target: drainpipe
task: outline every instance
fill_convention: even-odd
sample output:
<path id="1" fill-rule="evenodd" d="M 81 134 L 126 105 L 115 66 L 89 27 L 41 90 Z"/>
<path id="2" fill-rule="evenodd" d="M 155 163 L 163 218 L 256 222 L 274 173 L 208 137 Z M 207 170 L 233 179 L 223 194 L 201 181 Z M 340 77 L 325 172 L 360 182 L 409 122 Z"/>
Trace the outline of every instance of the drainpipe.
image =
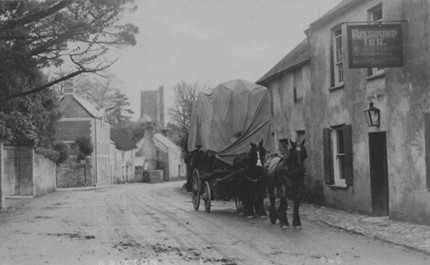
<path id="1" fill-rule="evenodd" d="M 95 182 L 97 185 L 98 175 L 98 161 L 97 144 L 97 118 L 95 118 L 95 143 L 94 147 L 95 161 L 95 178 L 96 178 Z M 93 185 L 95 184 L 93 183 L 92 183 Z"/>
<path id="2" fill-rule="evenodd" d="M 4 158 L 5 160 L 4 143 L 0 141 L 0 208 L 1 210 L 5 210 L 6 208 L 5 199 L 5 195 L 3 189 L 4 185 L 5 171 Z"/>
<path id="3" fill-rule="evenodd" d="M 33 192 L 33 196 L 37 196 L 36 186 L 35 171 L 35 149 L 33 148 L 31 148 L 31 167 L 32 177 Z"/>

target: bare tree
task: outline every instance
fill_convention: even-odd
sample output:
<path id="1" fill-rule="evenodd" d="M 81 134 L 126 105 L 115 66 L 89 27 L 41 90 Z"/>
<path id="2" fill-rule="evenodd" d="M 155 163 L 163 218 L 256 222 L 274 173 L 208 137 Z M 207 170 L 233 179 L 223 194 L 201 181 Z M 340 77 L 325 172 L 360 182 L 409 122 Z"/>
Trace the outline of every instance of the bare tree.
<path id="1" fill-rule="evenodd" d="M 73 79 L 74 87 L 74 93 L 86 99 L 101 108 L 105 108 L 109 107 L 113 100 L 114 95 L 117 89 L 114 85 L 114 75 L 109 74 L 102 76 L 98 76 L 83 74 Z"/>
<path id="2" fill-rule="evenodd" d="M 100 78 L 91 78 L 85 75 L 81 75 L 74 79 L 74 83 L 75 93 L 85 98 L 97 106 L 97 107 L 105 110 L 106 120 L 112 125 L 118 128 L 126 126 L 128 122 L 130 122 L 131 117 L 130 115 L 135 113 L 131 109 L 129 100 L 125 93 L 121 92 L 119 88 L 115 84 L 115 76 L 111 74 L 108 74 L 104 76 L 97 76 Z"/>
<path id="3" fill-rule="evenodd" d="M 183 81 L 174 87 L 175 97 L 175 102 L 174 107 L 169 109 L 169 114 L 174 124 L 178 126 L 178 127 L 189 128 L 190 124 L 191 111 L 194 103 L 197 101 L 198 93 L 203 90 L 206 86 L 201 86 L 198 82 L 192 83 L 188 83 Z"/>
<path id="4" fill-rule="evenodd" d="M 198 94 L 202 91 L 208 88 L 208 86 L 202 85 L 197 82 L 192 83 L 188 83 L 184 81 L 174 87 L 175 96 L 175 100 L 174 107 L 169 109 L 169 114 L 171 118 L 172 122 L 172 127 L 174 127 L 174 137 L 176 140 L 177 144 L 181 147 L 183 155 L 184 160 L 187 166 L 187 181 L 185 186 L 187 190 L 191 190 L 191 182 L 190 155 L 187 148 L 188 142 L 188 132 L 190 127 L 191 121 L 191 114 L 194 103 L 197 103 Z"/>

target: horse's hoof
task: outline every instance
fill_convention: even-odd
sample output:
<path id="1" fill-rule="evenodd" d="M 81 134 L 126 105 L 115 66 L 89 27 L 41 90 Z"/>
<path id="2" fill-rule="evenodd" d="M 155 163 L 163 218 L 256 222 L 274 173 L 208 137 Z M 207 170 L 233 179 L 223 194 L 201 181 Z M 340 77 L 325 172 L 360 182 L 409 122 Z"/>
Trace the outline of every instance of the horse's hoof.
<path id="1" fill-rule="evenodd" d="M 291 228 L 287 225 L 281 225 L 281 228 L 284 229 L 288 229 Z"/>
<path id="2" fill-rule="evenodd" d="M 271 213 L 269 216 L 270 221 L 272 224 L 276 224 L 277 219 L 278 219 L 276 215 Z"/>
<path id="3" fill-rule="evenodd" d="M 268 218 L 266 215 L 262 215 L 261 217 L 260 215 L 260 219 L 264 220 Z"/>
<path id="4" fill-rule="evenodd" d="M 299 226 L 294 226 L 294 229 L 299 230 L 303 229 L 301 225 Z"/>
<path id="5" fill-rule="evenodd" d="M 254 216 L 253 215 L 249 215 L 248 214 L 247 219 L 254 219 Z"/>

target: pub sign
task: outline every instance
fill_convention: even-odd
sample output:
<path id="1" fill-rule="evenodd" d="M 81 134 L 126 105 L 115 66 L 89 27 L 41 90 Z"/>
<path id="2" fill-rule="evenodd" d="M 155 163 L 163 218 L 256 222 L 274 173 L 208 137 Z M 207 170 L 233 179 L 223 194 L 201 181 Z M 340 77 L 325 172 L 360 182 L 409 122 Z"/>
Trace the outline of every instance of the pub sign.
<path id="1" fill-rule="evenodd" d="M 400 67 L 403 66 L 402 35 L 402 31 L 401 24 L 376 24 L 374 25 L 347 25 L 348 43 L 349 68 L 396 67 Z"/>

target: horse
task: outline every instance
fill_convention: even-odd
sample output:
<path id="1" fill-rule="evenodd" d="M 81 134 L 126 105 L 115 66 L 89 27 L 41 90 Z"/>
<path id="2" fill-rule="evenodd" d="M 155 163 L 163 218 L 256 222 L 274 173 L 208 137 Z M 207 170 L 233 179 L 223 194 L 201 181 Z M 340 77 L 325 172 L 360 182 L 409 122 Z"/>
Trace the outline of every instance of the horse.
<path id="1" fill-rule="evenodd" d="M 266 178 L 266 183 L 269 195 L 270 203 L 270 211 L 269 218 L 272 224 L 275 224 L 278 218 L 280 221 L 280 226 L 283 228 L 288 228 L 289 224 L 287 216 L 287 197 L 290 197 L 294 201 L 293 220 L 293 228 L 301 228 L 301 222 L 299 214 L 300 201 L 304 186 L 305 170 L 304 165 L 304 161 L 307 157 L 307 153 L 304 145 L 305 141 L 297 142 L 293 142 L 290 140 L 282 140 L 280 141 L 287 151 L 285 154 L 272 154 L 267 160 L 264 165 L 264 170 Z M 275 199 L 275 188 L 280 199 L 280 203 L 277 211 L 276 212 Z"/>
<path id="2" fill-rule="evenodd" d="M 253 218 L 255 213 L 262 218 L 268 218 L 264 206 L 264 194 L 265 190 L 264 179 L 264 171 L 263 167 L 265 159 L 266 151 L 263 147 L 263 140 L 257 144 L 251 143 L 251 150 L 247 153 L 243 153 L 235 157 L 233 164 L 233 169 L 240 171 L 240 176 L 237 183 L 237 188 L 239 192 L 239 198 L 243 204 L 244 215 L 249 218 Z"/>

